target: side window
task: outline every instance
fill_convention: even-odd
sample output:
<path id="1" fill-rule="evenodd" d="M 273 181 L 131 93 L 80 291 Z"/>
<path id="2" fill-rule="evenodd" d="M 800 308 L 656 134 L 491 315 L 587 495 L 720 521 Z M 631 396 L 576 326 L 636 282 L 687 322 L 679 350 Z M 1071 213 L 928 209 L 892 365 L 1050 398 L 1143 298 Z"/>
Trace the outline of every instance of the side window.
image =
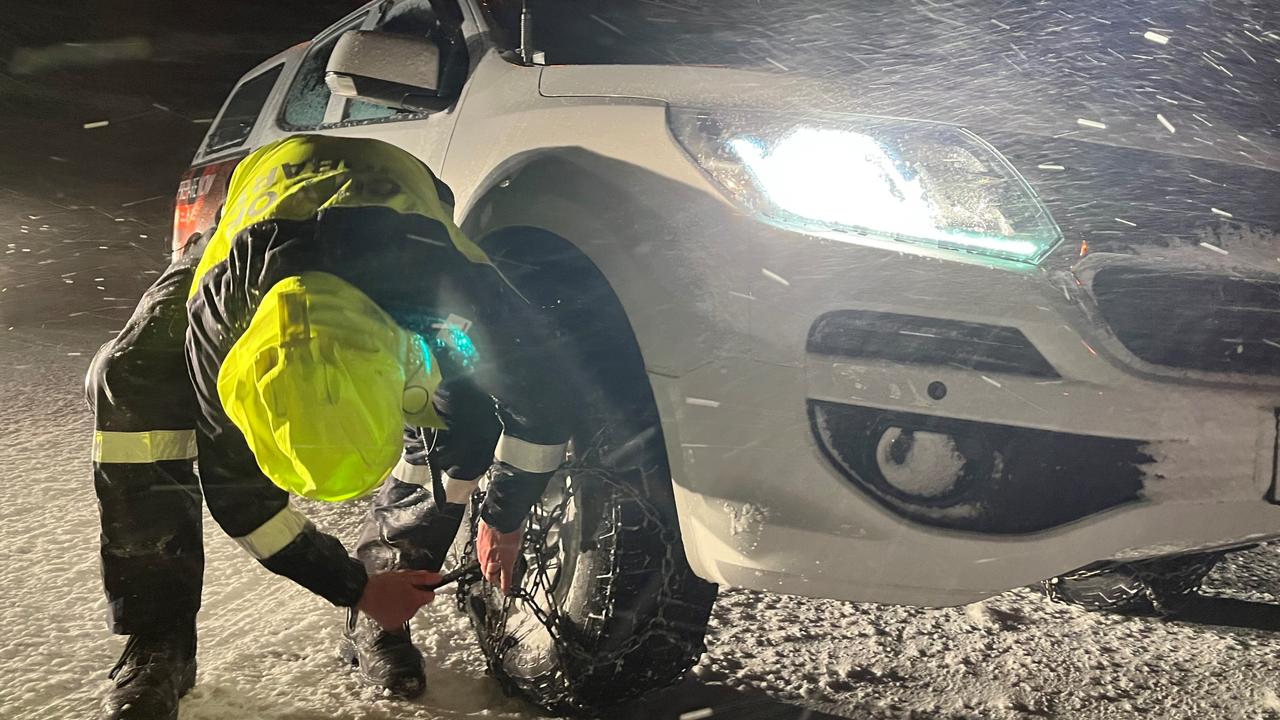
<path id="1" fill-rule="evenodd" d="M 442 66 L 440 93 L 441 97 L 455 97 L 460 91 L 469 70 L 465 39 L 461 27 L 462 13 L 454 0 L 402 0 L 389 9 L 379 22 L 376 28 L 379 32 L 429 38 L 440 47 Z M 417 117 L 423 113 L 402 111 L 358 100 L 348 102 L 342 116 L 343 121 L 364 121 L 397 117 Z"/>
<path id="2" fill-rule="evenodd" d="M 278 65 L 243 83 L 234 92 L 228 101 L 216 125 L 211 129 L 205 149 L 206 154 L 238 146 L 244 143 L 250 134 L 264 105 L 282 70 L 283 65 Z"/>
<path id="3" fill-rule="evenodd" d="M 323 124 L 331 95 L 324 79 L 324 72 L 337 41 L 343 32 L 359 28 L 367 16 L 362 14 L 321 41 L 312 45 L 302 62 L 287 95 L 281 119 L 281 125 L 288 130 L 304 130 L 313 129 Z"/>

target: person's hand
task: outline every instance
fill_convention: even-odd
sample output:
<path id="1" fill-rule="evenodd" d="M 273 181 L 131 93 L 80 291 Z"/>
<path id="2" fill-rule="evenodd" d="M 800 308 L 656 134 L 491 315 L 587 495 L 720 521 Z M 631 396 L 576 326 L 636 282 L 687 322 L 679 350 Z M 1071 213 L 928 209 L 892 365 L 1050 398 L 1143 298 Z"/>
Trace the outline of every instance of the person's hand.
<path id="1" fill-rule="evenodd" d="M 434 592 L 416 587 L 434 584 L 442 577 L 437 573 L 426 571 L 390 571 L 369 576 L 363 593 L 357 605 L 357 610 L 375 620 L 380 626 L 389 631 L 397 631 L 416 614 L 421 607 L 433 601 L 435 596 Z"/>
<path id="2" fill-rule="evenodd" d="M 490 584 L 499 586 L 504 594 L 509 593 L 514 572 L 514 567 L 522 546 L 523 534 L 521 529 L 506 533 L 500 532 L 481 519 L 479 523 L 476 546 L 478 563 L 485 578 Z"/>

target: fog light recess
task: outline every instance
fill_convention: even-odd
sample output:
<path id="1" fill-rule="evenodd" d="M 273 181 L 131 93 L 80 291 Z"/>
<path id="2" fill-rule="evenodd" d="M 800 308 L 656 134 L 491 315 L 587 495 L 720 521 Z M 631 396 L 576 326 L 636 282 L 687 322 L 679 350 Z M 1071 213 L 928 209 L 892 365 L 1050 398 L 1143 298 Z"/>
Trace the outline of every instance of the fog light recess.
<path id="1" fill-rule="evenodd" d="M 992 452 L 980 453 L 986 457 L 968 458 L 955 437 L 948 434 L 895 427 L 888 427 L 880 437 L 876 450 L 877 467 L 881 476 L 890 489 L 907 498 L 931 504 L 961 496 L 975 474 L 988 474 L 997 470 Z M 973 442 L 963 443 L 972 446 Z"/>
<path id="2" fill-rule="evenodd" d="M 820 448 L 837 472 L 898 515 L 930 526 L 990 533 L 1025 533 L 1043 530 L 1140 499 L 1150 457 L 1141 441 L 1096 437 L 809 400 L 811 426 Z"/>

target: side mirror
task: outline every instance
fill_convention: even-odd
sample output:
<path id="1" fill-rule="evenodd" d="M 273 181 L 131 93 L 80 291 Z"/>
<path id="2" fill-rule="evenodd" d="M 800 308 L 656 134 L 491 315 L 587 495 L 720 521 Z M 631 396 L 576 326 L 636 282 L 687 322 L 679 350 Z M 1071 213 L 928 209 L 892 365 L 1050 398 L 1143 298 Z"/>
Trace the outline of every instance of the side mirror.
<path id="1" fill-rule="evenodd" d="M 438 96 L 441 71 L 441 53 L 438 45 L 427 38 L 357 30 L 343 33 L 336 43 L 326 67 L 325 80 L 331 92 L 338 96 L 358 99 L 378 105 L 407 110 L 436 111 L 446 109 L 453 99 Z"/>

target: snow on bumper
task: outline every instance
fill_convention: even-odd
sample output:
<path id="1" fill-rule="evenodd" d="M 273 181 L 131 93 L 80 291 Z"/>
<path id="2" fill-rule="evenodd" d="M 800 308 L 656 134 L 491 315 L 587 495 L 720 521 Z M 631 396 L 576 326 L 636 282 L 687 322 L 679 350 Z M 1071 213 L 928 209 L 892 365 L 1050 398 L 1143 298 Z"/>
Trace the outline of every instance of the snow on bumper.
<path id="1" fill-rule="evenodd" d="M 686 548 L 696 571 L 717 582 L 818 596 L 920 604 L 953 604 L 971 601 L 1108 558 L 1156 556 L 1195 549 L 1233 547 L 1280 535 L 1280 506 L 1273 505 L 1280 387 L 1273 378 L 1219 380 L 1155 374 L 1110 351 L 1105 331 L 1081 312 L 1076 291 L 1044 273 L 1010 273 L 901 255 L 887 256 L 826 243 L 797 253 L 795 243 L 773 255 L 762 249 L 761 265 L 787 282 L 762 282 L 750 289 L 751 348 L 747 356 L 726 358 L 677 378 L 651 376 L 664 420 Z M 1118 488 L 1112 498 L 1033 526 L 982 527 L 933 522 L 884 501 L 839 465 L 815 428 L 814 404 L 869 413 L 935 419 L 944 425 L 916 428 L 934 449 L 946 423 L 1058 437 L 1057 451 L 1076 454 L 1051 462 L 1045 474 L 1023 473 L 1019 487 L 1040 485 L 1047 514 L 1074 494 L 1091 500 Z M 888 313 L 1016 329 L 1051 369 L 1047 372 L 813 351 L 807 336 L 818 319 L 837 310 Z M 1098 448 L 1122 449 L 1117 463 L 1090 466 Z M 923 460 L 924 472 L 936 472 L 950 461 L 944 454 Z M 892 437 L 877 447 L 871 437 L 867 455 L 895 450 Z M 917 478 L 906 486 L 928 494 L 944 492 Z M 923 500 L 925 510 L 946 505 Z"/>

